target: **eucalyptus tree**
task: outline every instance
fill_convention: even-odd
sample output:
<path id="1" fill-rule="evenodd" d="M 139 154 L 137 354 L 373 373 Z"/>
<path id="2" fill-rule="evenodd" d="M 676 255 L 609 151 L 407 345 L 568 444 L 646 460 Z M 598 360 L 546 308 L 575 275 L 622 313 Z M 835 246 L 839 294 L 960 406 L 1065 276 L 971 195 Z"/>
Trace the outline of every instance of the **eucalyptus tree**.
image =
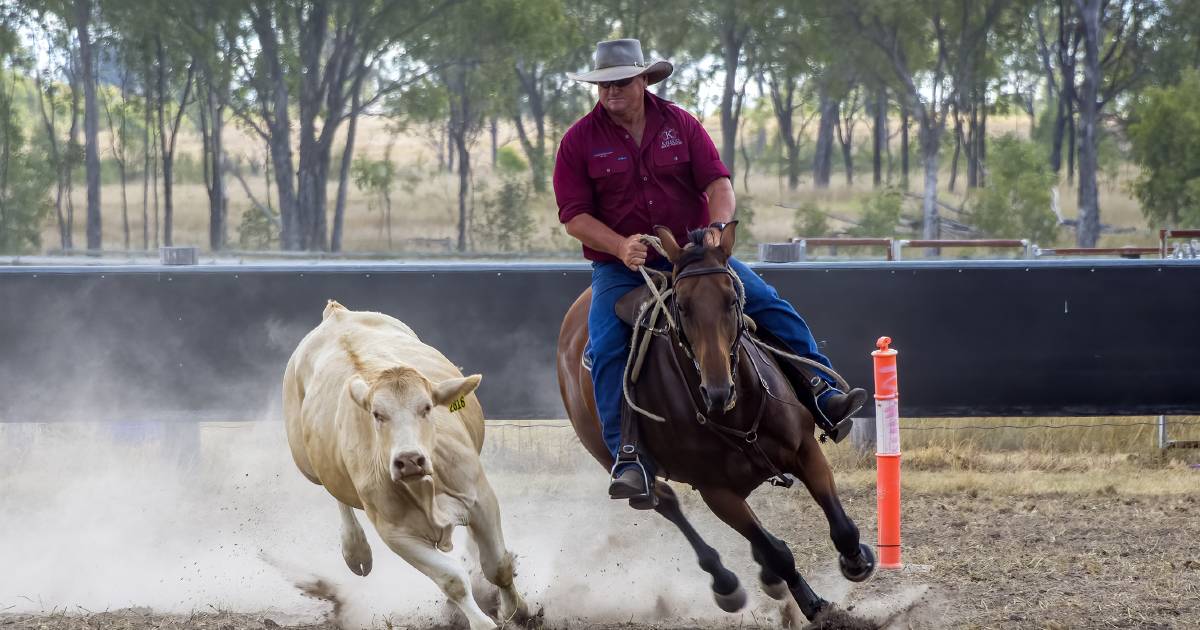
<path id="1" fill-rule="evenodd" d="M 920 4 L 895 4 L 881 0 L 847 0 L 831 9 L 843 19 L 848 27 L 886 56 L 899 87 L 899 96 L 916 116 L 920 131 L 920 143 L 924 170 L 923 215 L 923 238 L 937 238 L 941 231 L 937 197 L 939 151 L 950 108 L 963 86 L 953 79 L 968 76 L 968 68 L 975 61 L 977 51 L 985 45 L 997 21 L 1012 4 L 1011 0 L 935 0 Z"/>
<path id="2" fill-rule="evenodd" d="M 758 72 L 763 79 L 776 121 L 780 140 L 783 146 L 788 189 L 795 191 L 798 187 L 801 167 L 800 150 L 807 137 L 807 130 L 817 110 L 806 112 L 804 107 L 815 71 L 812 60 L 822 38 L 813 16 L 804 11 L 805 7 L 799 0 L 784 0 L 778 4 L 771 19 L 765 22 L 760 33 L 760 40 Z"/>
<path id="3" fill-rule="evenodd" d="M 1082 32 L 1083 54 L 1083 79 L 1077 91 L 1079 102 L 1079 160 L 1077 244 L 1081 247 L 1094 247 L 1098 241 L 1101 227 L 1097 177 L 1098 163 L 1098 139 L 1101 116 L 1120 97 L 1149 78 L 1149 73 L 1143 73 L 1142 62 L 1150 56 L 1157 41 L 1157 32 L 1162 17 L 1160 3 L 1154 0 L 1074 0 Z"/>
<path id="4" fill-rule="evenodd" d="M 25 124 L 18 110 L 18 86 L 25 84 L 24 75 L 32 64 L 32 60 L 19 45 L 13 16 L 0 9 L 0 252 L 23 253 L 40 245 L 41 226 L 50 207 L 47 193 L 54 176 L 53 168 L 46 165 L 28 145 L 24 130 Z"/>

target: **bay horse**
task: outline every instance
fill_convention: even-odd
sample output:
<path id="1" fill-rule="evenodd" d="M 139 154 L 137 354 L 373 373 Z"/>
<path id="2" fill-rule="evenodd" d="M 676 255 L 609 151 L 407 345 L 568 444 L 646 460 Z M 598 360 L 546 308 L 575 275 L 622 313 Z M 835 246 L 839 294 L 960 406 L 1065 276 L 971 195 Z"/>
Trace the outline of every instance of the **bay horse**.
<path id="1" fill-rule="evenodd" d="M 744 298 L 740 283 L 728 265 L 736 236 L 736 221 L 722 229 L 718 247 L 705 244 L 705 230 L 693 231 L 688 246 L 680 248 L 669 230 L 660 226 L 654 229 L 673 268 L 668 323 L 651 335 L 641 374 L 631 394 L 639 408 L 666 421 L 656 422 L 640 416 L 640 444 L 656 465 L 657 476 L 694 486 L 712 512 L 751 543 L 753 559 L 760 565 L 761 587 L 773 599 L 785 601 L 789 594 L 809 621 L 830 604 L 816 595 L 797 570 L 791 549 L 763 527 L 745 499 L 766 480 L 789 486 L 785 473 L 801 480 L 825 514 L 844 578 L 860 583 L 873 573 L 876 561 L 870 547 L 861 543 L 858 528 L 845 512 L 836 491 L 832 472 L 814 434 L 814 418 L 797 397 L 775 358 L 752 340 L 741 302 Z M 557 346 L 557 371 L 562 398 L 574 430 L 589 453 L 608 471 L 615 463 L 603 441 L 591 380 L 582 360 L 588 338 L 587 319 L 591 296 L 590 287 L 576 300 L 564 317 Z M 720 609 L 734 613 L 746 604 L 747 597 L 736 576 L 722 564 L 719 554 L 703 540 L 683 514 L 677 496 L 665 481 L 654 482 L 655 510 L 679 528 L 696 553 L 700 567 L 711 575 L 713 595 Z M 628 309 L 625 299 L 617 310 Z"/>

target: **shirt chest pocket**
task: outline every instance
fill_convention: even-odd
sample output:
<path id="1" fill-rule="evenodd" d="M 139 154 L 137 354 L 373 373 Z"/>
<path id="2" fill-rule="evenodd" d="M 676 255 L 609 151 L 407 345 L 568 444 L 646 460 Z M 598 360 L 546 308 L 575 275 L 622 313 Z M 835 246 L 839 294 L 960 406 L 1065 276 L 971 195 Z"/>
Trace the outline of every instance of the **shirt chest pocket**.
<path id="1" fill-rule="evenodd" d="M 653 151 L 653 163 L 656 169 L 660 174 L 673 175 L 683 175 L 690 172 L 690 155 L 685 145 L 680 144 L 675 146 Z"/>
<path id="2" fill-rule="evenodd" d="M 628 178 L 632 168 L 631 161 L 627 156 L 614 155 L 601 158 L 593 158 L 588 161 L 588 174 L 594 185 L 601 207 L 610 209 L 622 204 L 622 198 L 628 191 Z"/>

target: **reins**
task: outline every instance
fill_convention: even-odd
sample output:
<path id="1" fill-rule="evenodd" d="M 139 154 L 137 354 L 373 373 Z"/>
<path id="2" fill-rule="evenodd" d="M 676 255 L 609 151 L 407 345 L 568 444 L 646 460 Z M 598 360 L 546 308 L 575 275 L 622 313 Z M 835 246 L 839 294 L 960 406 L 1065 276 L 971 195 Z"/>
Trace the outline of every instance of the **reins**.
<path id="1" fill-rule="evenodd" d="M 762 448 L 758 440 L 758 431 L 764 415 L 768 397 L 786 404 L 792 404 L 774 395 L 762 375 L 759 365 L 749 353 L 749 348 L 754 348 L 761 361 L 766 359 L 761 353 L 764 348 L 783 357 L 812 366 L 829 374 L 844 389 L 848 387 L 840 375 L 825 366 L 774 347 L 745 332 L 756 330 L 755 322 L 744 313 L 745 289 L 739 277 L 727 265 L 719 267 L 713 266 L 679 270 L 672 283 L 666 273 L 642 265 L 639 269 L 651 295 L 641 306 L 635 319 L 631 347 L 623 378 L 623 394 L 630 409 L 657 422 L 666 422 L 665 418 L 642 408 L 635 403 L 631 388 L 640 375 L 651 337 L 657 335 L 669 336 L 692 360 L 698 373 L 699 364 L 681 327 L 677 301 L 670 300 L 675 296 L 675 283 L 684 278 L 721 273 L 729 274 L 737 292 L 738 330 L 731 348 L 731 379 L 735 389 L 724 412 L 732 411 L 737 401 L 736 377 L 742 346 L 746 346 L 747 356 L 764 393 L 754 420 L 749 429 L 744 432 L 709 420 L 697 402 L 691 387 L 687 387 L 687 397 L 693 408 L 697 422 L 711 430 L 732 448 L 746 454 L 745 444 L 753 448 L 772 475 L 769 480 L 773 485 L 790 487 L 793 481 L 780 470 Z M 641 240 L 668 258 L 659 238 L 642 236 Z M 686 385 L 687 380 L 675 352 L 670 351 L 673 368 Z M 666 319 L 663 327 L 658 325 L 659 319 Z M 748 338 L 752 343 L 742 344 Z"/>

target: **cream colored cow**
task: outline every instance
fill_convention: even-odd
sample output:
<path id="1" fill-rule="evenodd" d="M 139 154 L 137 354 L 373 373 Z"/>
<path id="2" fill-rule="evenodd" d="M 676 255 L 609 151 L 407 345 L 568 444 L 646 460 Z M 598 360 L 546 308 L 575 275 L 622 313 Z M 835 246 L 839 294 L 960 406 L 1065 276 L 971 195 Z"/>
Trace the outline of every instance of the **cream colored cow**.
<path id="1" fill-rule="evenodd" d="M 497 627 L 473 600 L 467 570 L 449 554 L 454 526 L 466 526 L 477 545 L 484 576 L 501 590 L 501 621 L 528 616 L 526 605 L 513 584 L 513 560 L 503 540 L 498 503 L 478 459 L 484 436 L 482 408 L 473 392 L 482 378 L 478 375 L 465 377 L 438 351 L 422 343 L 411 329 L 397 319 L 380 313 L 351 311 L 331 299 L 325 309 L 322 322 L 301 341 L 288 363 L 283 382 L 283 406 L 288 439 L 295 463 L 308 479 L 322 486 L 338 501 L 342 519 L 341 545 L 344 559 L 354 573 L 365 576 L 371 571 L 372 553 L 353 509 L 362 509 L 388 547 L 430 578 L 465 614 L 473 630 Z"/>

